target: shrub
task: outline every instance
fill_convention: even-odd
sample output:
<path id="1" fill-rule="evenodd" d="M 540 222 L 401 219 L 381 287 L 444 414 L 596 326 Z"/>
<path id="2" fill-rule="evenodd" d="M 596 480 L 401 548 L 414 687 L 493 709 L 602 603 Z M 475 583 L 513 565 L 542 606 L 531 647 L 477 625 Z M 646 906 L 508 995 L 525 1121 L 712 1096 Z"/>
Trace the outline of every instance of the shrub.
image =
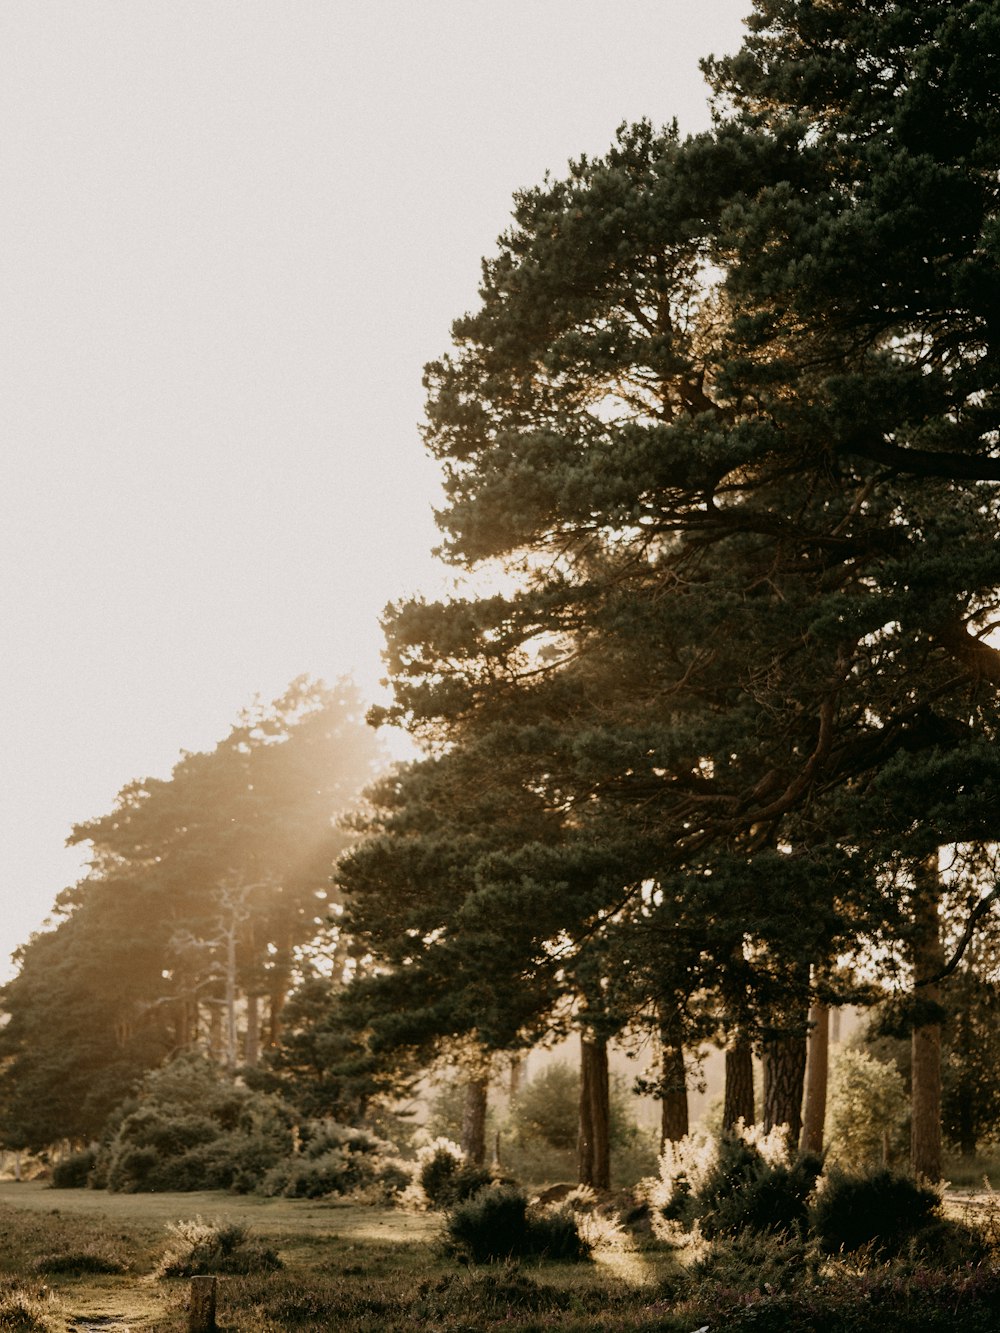
<path id="1" fill-rule="evenodd" d="M 264 1176 L 260 1186 L 262 1193 L 290 1197 L 320 1197 L 330 1194 L 346 1195 L 379 1184 L 383 1186 L 383 1193 L 393 1193 L 411 1184 L 411 1174 L 392 1156 L 394 1145 L 366 1131 L 343 1126 L 331 1121 L 308 1124 L 303 1139 L 303 1151 L 297 1156 L 287 1158 L 272 1166 Z"/>
<path id="2" fill-rule="evenodd" d="M 255 1188 L 268 1169 L 292 1151 L 291 1114 L 281 1102 L 267 1094 L 251 1092 L 235 1083 L 199 1057 L 182 1057 L 145 1078 L 136 1107 L 122 1117 L 102 1163 L 109 1189 L 122 1192 L 223 1189 L 246 1192 Z"/>
<path id="3" fill-rule="evenodd" d="M 536 1256 L 562 1260 L 579 1260 L 587 1257 L 588 1248 L 580 1236 L 573 1212 L 563 1209 L 549 1213 L 539 1211 L 529 1212 L 527 1198 L 521 1190 L 508 1186 L 497 1186 L 484 1189 L 453 1207 L 447 1215 L 446 1232 L 449 1247 L 477 1262 L 509 1259 L 515 1257 Z"/>
<path id="4" fill-rule="evenodd" d="M 755 1143 L 738 1134 L 727 1133 L 720 1138 L 716 1160 L 706 1176 L 694 1201 L 702 1232 L 708 1238 L 724 1235 L 734 1236 L 742 1232 L 802 1234 L 807 1226 L 809 1197 L 813 1192 L 823 1164 L 817 1157 L 804 1156 L 794 1161 L 768 1161 Z"/>
<path id="5" fill-rule="evenodd" d="M 491 1174 L 488 1169 L 467 1162 L 460 1148 L 449 1140 L 439 1139 L 419 1153 L 419 1182 L 430 1206 L 437 1209 L 446 1209 L 472 1196 L 478 1191 L 491 1183 Z"/>
<path id="6" fill-rule="evenodd" d="M 643 1191 L 651 1206 L 654 1228 L 663 1239 L 669 1239 L 672 1224 L 690 1229 L 697 1220 L 706 1237 L 733 1236 L 745 1231 L 759 1233 L 804 1233 L 808 1218 L 808 1202 L 822 1168 L 818 1158 L 804 1156 L 792 1162 L 789 1157 L 783 1132 L 779 1129 L 765 1136 L 753 1128 L 742 1128 L 713 1138 L 701 1133 L 667 1145 L 661 1159 L 659 1179 L 645 1182 Z"/>
<path id="7" fill-rule="evenodd" d="M 157 1269 L 158 1277 L 186 1277 L 198 1274 L 248 1274 L 279 1269 L 283 1266 L 275 1250 L 250 1236 L 248 1227 L 237 1223 L 207 1222 L 200 1217 L 171 1224 L 167 1228 L 172 1238 Z"/>
<path id="8" fill-rule="evenodd" d="M 87 1149 L 72 1154 L 55 1165 L 52 1170 L 51 1184 L 53 1188 L 62 1189 L 84 1188 L 88 1185 L 90 1176 L 96 1164 L 97 1154 L 93 1149 Z"/>
<path id="9" fill-rule="evenodd" d="M 0 1329 L 5 1333 L 48 1333 L 53 1327 L 47 1317 L 51 1308 L 45 1289 L 15 1281 L 0 1279 Z"/>
<path id="10" fill-rule="evenodd" d="M 129 1265 L 122 1255 L 111 1251 L 102 1251 L 92 1248 L 76 1251 L 69 1251 L 40 1256 L 33 1264 L 34 1271 L 40 1274 L 51 1275 L 68 1273 L 77 1274 L 120 1274 L 128 1271 Z"/>
<path id="11" fill-rule="evenodd" d="M 368 1159 L 340 1148 L 330 1150 L 314 1158 L 294 1158 L 282 1162 L 268 1172 L 262 1184 L 262 1192 L 300 1198 L 315 1198 L 330 1194 L 344 1195 L 372 1183 L 376 1175 L 376 1166 Z"/>
<path id="12" fill-rule="evenodd" d="M 884 1170 L 865 1175 L 831 1172 L 815 1203 L 812 1220 L 813 1228 L 823 1250 L 828 1253 L 851 1252 L 868 1247 L 881 1255 L 897 1253 L 910 1238 L 940 1219 L 940 1198 L 933 1189 L 919 1185 L 910 1178 Z"/>

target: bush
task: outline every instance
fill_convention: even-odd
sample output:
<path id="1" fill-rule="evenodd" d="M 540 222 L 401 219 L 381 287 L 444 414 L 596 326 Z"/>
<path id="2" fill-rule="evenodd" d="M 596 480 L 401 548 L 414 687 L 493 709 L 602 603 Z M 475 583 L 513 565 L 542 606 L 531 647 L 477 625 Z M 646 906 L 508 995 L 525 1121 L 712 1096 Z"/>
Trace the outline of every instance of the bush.
<path id="1" fill-rule="evenodd" d="M 897 1254 L 908 1240 L 940 1220 L 940 1198 L 933 1189 L 919 1185 L 909 1178 L 884 1169 L 874 1173 L 863 1175 L 832 1171 L 819 1195 L 813 1208 L 812 1225 L 823 1250 L 828 1253 L 852 1252 L 868 1247 L 879 1255 Z"/>
<path id="2" fill-rule="evenodd" d="M 644 1192 L 652 1209 L 654 1229 L 668 1240 L 672 1223 L 690 1229 L 697 1220 L 705 1237 L 736 1236 L 743 1232 L 803 1234 L 808 1222 L 808 1202 L 822 1168 L 821 1160 L 807 1156 L 790 1160 L 783 1132 L 779 1128 L 766 1136 L 752 1128 L 723 1133 L 715 1139 L 699 1133 L 667 1146 L 661 1158 L 660 1177 L 644 1183 Z"/>
<path id="3" fill-rule="evenodd" d="M 452 1208 L 447 1216 L 446 1231 L 449 1247 L 476 1262 L 483 1262 L 530 1256 L 564 1260 L 580 1260 L 587 1257 L 588 1248 L 579 1234 L 576 1219 L 570 1210 L 528 1212 L 527 1198 L 521 1190 L 508 1186 L 496 1186 L 484 1189 Z"/>
<path id="4" fill-rule="evenodd" d="M 122 1192 L 230 1189 L 245 1193 L 256 1188 L 264 1174 L 292 1149 L 291 1114 L 277 1098 L 240 1087 L 200 1057 L 184 1056 L 147 1076 L 141 1088 L 137 1105 L 123 1117 L 101 1163 L 109 1189 Z"/>
<path id="5" fill-rule="evenodd" d="M 167 1229 L 172 1238 L 157 1269 L 158 1277 L 187 1277 L 197 1274 L 234 1274 L 241 1275 L 277 1270 L 283 1266 L 275 1250 L 251 1237 L 246 1226 L 236 1223 L 206 1222 L 199 1216 L 194 1219 L 170 1224 Z"/>
<path id="6" fill-rule="evenodd" d="M 421 1152 L 418 1179 L 430 1206 L 437 1209 L 446 1209 L 468 1198 L 492 1182 L 490 1170 L 467 1162 L 458 1145 L 440 1138 Z"/>
<path id="7" fill-rule="evenodd" d="M 87 1149 L 72 1154 L 55 1165 L 52 1170 L 51 1184 L 53 1188 L 62 1189 L 86 1188 L 97 1161 L 97 1153 L 92 1149 Z"/>
<path id="8" fill-rule="evenodd" d="M 366 1131 L 343 1126 L 331 1121 L 315 1122 L 306 1127 L 302 1152 L 271 1167 L 264 1177 L 260 1187 L 264 1194 L 292 1197 L 321 1197 L 329 1194 L 346 1195 L 379 1184 L 386 1195 L 394 1193 L 412 1183 L 410 1173 L 392 1156 L 394 1145 Z"/>
<path id="9" fill-rule="evenodd" d="M 768 1162 L 756 1144 L 737 1134 L 726 1133 L 720 1138 L 716 1160 L 704 1179 L 694 1203 L 703 1234 L 709 1238 L 725 1235 L 733 1236 L 742 1232 L 803 1234 L 807 1226 L 809 1197 L 813 1192 L 823 1164 L 817 1157 L 803 1156 L 792 1162 Z"/>
<path id="10" fill-rule="evenodd" d="M 5 1333 L 48 1333 L 53 1327 L 47 1317 L 51 1308 L 44 1288 L 0 1278 L 0 1329 Z"/>
<path id="11" fill-rule="evenodd" d="M 111 1251 L 102 1251 L 92 1248 L 76 1251 L 69 1251 L 40 1256 L 32 1266 L 35 1272 L 46 1275 L 65 1274 L 120 1274 L 128 1271 L 129 1264 L 121 1254 Z"/>

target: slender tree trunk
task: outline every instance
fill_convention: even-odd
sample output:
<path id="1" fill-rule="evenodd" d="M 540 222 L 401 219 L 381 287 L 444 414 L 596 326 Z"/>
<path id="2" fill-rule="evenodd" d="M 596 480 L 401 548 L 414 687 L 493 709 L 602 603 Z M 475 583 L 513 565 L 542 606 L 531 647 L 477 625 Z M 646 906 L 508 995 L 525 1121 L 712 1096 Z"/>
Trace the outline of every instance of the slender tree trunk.
<path id="1" fill-rule="evenodd" d="M 259 1062 L 260 1038 L 260 1019 L 259 996 L 254 993 L 248 993 L 246 997 L 246 1032 L 244 1048 L 244 1061 L 247 1066 L 252 1068 L 257 1066 Z"/>
<path id="2" fill-rule="evenodd" d="M 730 1131 L 741 1119 L 747 1127 L 755 1122 L 752 1050 L 750 1042 L 744 1034 L 737 1034 L 725 1054 L 725 1084 L 723 1118 L 723 1127 Z"/>
<path id="3" fill-rule="evenodd" d="M 509 1096 L 512 1101 L 516 1099 L 519 1094 L 523 1078 L 524 1062 L 522 1056 L 511 1056 L 509 1071 Z"/>
<path id="4" fill-rule="evenodd" d="M 234 920 L 226 931 L 225 1012 L 226 1016 L 225 1037 L 225 1063 L 229 1069 L 235 1068 L 238 1058 L 236 1008 L 236 926 Z"/>
<path id="5" fill-rule="evenodd" d="M 808 1041 L 805 1099 L 802 1134 L 802 1150 L 820 1156 L 823 1150 L 828 1082 L 830 1014 L 829 1005 L 815 999 L 810 1010 L 810 1027 Z"/>
<path id="6" fill-rule="evenodd" d="M 610 1105 L 607 1043 L 603 1039 L 581 1035 L 581 1070 L 578 1148 L 578 1183 L 600 1190 L 610 1189 Z"/>
<path id="7" fill-rule="evenodd" d="M 763 1105 L 764 1132 L 769 1133 L 775 1126 L 787 1125 L 789 1149 L 793 1152 L 797 1150 L 802 1124 L 801 1116 L 806 1058 L 806 1037 L 798 1034 L 777 1036 L 765 1041 L 763 1049 Z"/>
<path id="8" fill-rule="evenodd" d="M 942 1172 L 941 1095 L 941 1024 L 933 1011 L 927 1021 L 916 1020 L 911 1041 L 911 1165 L 914 1175 L 938 1182 Z M 919 1006 L 938 1006 L 941 999 L 941 984 L 919 984 L 939 973 L 943 965 L 939 915 L 940 889 L 936 854 L 917 868 L 912 955 L 916 998 Z"/>
<path id="9" fill-rule="evenodd" d="M 669 1042 L 664 1033 L 661 1057 L 661 1152 L 667 1142 L 675 1142 L 685 1137 L 689 1131 L 689 1116 L 684 1053 L 681 1045 Z"/>
<path id="10" fill-rule="evenodd" d="M 212 1060 L 221 1061 L 223 1057 L 222 1016 L 222 1008 L 218 1002 L 211 1002 L 209 1010 L 209 1053 Z"/>
<path id="11" fill-rule="evenodd" d="M 283 1033 L 282 1016 L 288 993 L 291 975 L 291 946 L 290 939 L 286 937 L 279 945 L 270 976 L 269 993 L 269 1004 L 268 1045 L 273 1048 L 280 1045 Z"/>
<path id="12" fill-rule="evenodd" d="M 477 1165 L 482 1165 L 485 1160 L 486 1149 L 485 1136 L 489 1081 L 487 1077 L 481 1076 L 469 1080 L 465 1086 L 461 1147 L 467 1159 Z"/>

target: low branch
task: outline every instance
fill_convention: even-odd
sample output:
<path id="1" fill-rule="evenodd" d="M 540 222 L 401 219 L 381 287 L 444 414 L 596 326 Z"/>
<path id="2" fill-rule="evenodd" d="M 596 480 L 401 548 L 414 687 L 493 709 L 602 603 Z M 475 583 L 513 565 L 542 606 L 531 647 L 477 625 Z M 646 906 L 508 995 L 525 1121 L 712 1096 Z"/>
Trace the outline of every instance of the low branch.
<path id="1" fill-rule="evenodd" d="M 936 984 L 948 977 L 955 971 L 973 938 L 977 925 L 993 904 L 1000 899 L 1000 882 L 998 882 L 990 892 L 976 904 L 971 913 L 964 932 L 951 958 L 941 971 L 930 977 L 915 982 L 915 988 Z"/>

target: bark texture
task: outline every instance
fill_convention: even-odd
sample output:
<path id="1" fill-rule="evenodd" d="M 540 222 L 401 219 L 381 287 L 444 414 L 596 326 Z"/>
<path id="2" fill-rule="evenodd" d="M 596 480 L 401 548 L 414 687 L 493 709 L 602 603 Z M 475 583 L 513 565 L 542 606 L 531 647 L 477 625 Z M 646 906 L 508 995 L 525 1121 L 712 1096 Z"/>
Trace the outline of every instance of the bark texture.
<path id="1" fill-rule="evenodd" d="M 763 1127 L 766 1134 L 778 1125 L 787 1125 L 789 1146 L 793 1153 L 798 1147 L 802 1123 L 802 1105 L 806 1058 L 806 1039 L 804 1035 L 793 1034 L 773 1037 L 763 1044 Z"/>
<path id="2" fill-rule="evenodd" d="M 578 1148 L 578 1183 L 600 1190 L 610 1189 L 610 1106 L 607 1043 L 600 1038 L 583 1036 L 581 1040 L 581 1073 Z"/>
<path id="3" fill-rule="evenodd" d="M 664 1040 L 662 1051 L 661 1116 L 661 1151 L 667 1142 L 677 1142 L 689 1133 L 689 1115 L 684 1056 L 683 1050 L 679 1045 L 669 1044 Z"/>
<path id="4" fill-rule="evenodd" d="M 468 1160 L 477 1165 L 484 1164 L 486 1153 L 486 1117 L 488 1101 L 488 1078 L 481 1076 L 470 1079 L 465 1086 L 461 1146 Z"/>
<path id="5" fill-rule="evenodd" d="M 911 1037 L 911 1167 L 915 1176 L 938 1182 L 942 1177 L 941 1094 L 941 1024 L 935 1011 L 941 1000 L 940 983 L 928 984 L 928 979 L 939 974 L 944 965 L 939 916 L 940 891 L 936 855 L 920 865 L 916 878 L 912 958 L 918 1016 Z M 921 1011 L 929 1015 L 929 1021 L 920 1019 Z"/>
<path id="6" fill-rule="evenodd" d="M 725 1052 L 725 1081 L 723 1123 L 725 1129 L 732 1129 L 740 1119 L 748 1126 L 755 1122 L 752 1051 L 749 1039 L 739 1034 Z"/>
<path id="7" fill-rule="evenodd" d="M 830 1012 L 828 1005 L 818 1000 L 813 1003 L 810 1012 L 810 1026 L 808 1042 L 805 1098 L 802 1133 L 802 1150 L 820 1156 L 823 1150 L 828 1082 L 829 1056 Z"/>
<path id="8" fill-rule="evenodd" d="M 260 1010 L 258 994 L 248 993 L 246 997 L 246 1031 L 244 1047 L 244 1061 L 247 1067 L 255 1067 L 259 1064 L 260 1042 Z"/>

